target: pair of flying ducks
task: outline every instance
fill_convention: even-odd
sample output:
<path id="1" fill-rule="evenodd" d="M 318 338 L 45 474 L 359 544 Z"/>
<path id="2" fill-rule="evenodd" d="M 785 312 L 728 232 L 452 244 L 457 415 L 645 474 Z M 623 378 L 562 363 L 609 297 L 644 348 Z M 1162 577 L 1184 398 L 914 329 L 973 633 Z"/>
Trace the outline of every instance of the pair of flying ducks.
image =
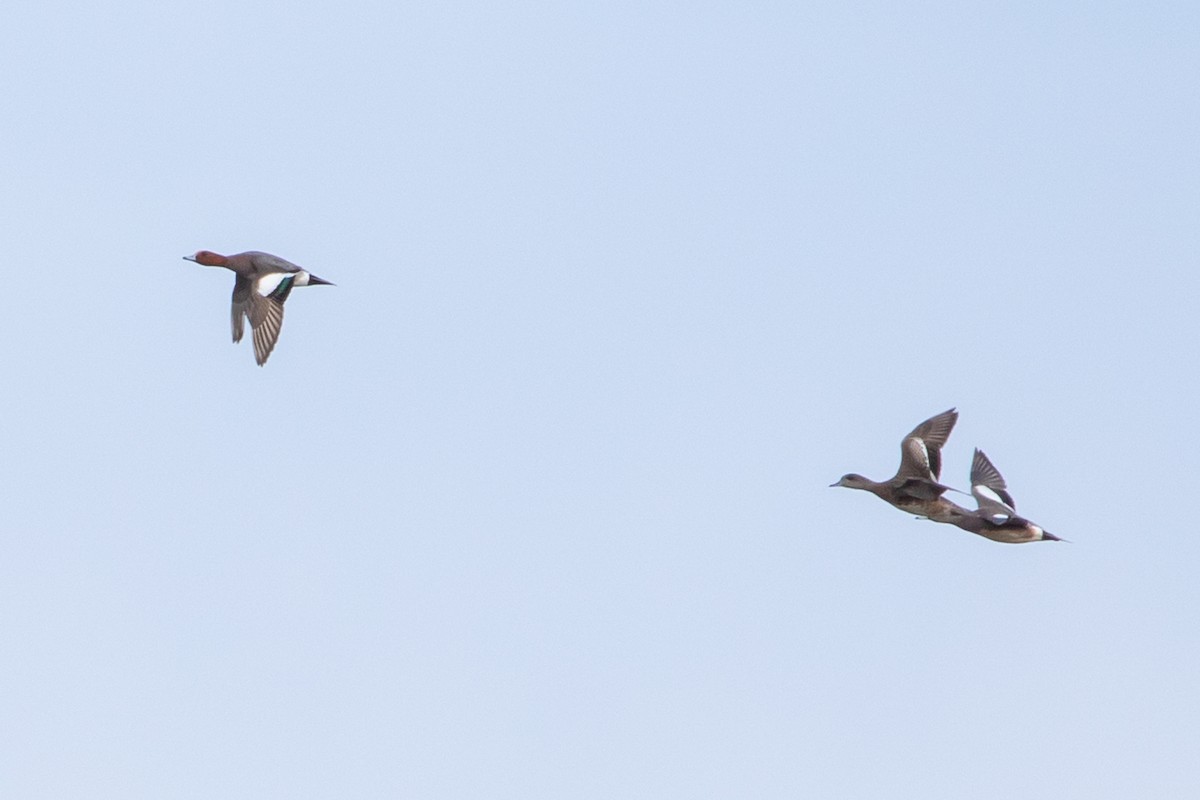
<path id="1" fill-rule="evenodd" d="M 1061 539 L 1016 513 L 1015 504 L 1003 477 L 982 451 L 975 448 L 970 474 L 971 492 L 978 505 L 974 510 L 961 507 L 942 496 L 947 491 L 957 491 L 940 483 L 941 452 L 958 418 L 957 410 L 951 409 L 921 423 L 903 439 L 901 464 L 895 476 L 887 481 L 876 482 L 854 473 L 847 474 L 832 485 L 869 491 L 895 507 L 928 519 L 949 524 L 998 542 L 1019 543 Z"/>

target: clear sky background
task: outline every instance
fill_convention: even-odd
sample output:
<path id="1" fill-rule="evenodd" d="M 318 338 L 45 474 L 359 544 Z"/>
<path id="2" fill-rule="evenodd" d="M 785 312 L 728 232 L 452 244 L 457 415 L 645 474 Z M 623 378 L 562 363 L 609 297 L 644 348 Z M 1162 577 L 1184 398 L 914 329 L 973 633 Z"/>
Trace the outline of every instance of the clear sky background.
<path id="1" fill-rule="evenodd" d="M 1200 790 L 1200 549 L 1191 502 L 1200 468 L 1196 261 L 1200 207 L 1200 15 L 1194 3 L 606 3 L 105 3 L 14 3 L 0 28 L 3 413 L 0 599 L 0 795 L 7 798 L 1195 798 Z M 1008 480 L 1021 512 L 1073 544 L 1003 545 L 903 514 L 867 494 L 827 487 L 844 472 L 890 477 L 907 430 L 952 405 L 963 415 L 944 453 L 946 481 L 965 489 L 972 447 L 984 448 Z M 275 252 L 338 284 L 294 291 L 278 348 L 264 369 L 228 338 L 231 274 L 180 260 L 197 249 Z"/>

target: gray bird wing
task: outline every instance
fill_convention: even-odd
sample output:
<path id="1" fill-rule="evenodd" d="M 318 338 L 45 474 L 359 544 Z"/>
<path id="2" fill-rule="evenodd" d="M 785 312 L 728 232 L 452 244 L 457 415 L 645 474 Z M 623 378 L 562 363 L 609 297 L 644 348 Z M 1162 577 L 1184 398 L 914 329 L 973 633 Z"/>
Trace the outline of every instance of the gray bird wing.
<path id="1" fill-rule="evenodd" d="M 237 274 L 232 296 L 231 316 L 232 338 L 234 343 L 240 342 L 243 336 L 244 329 L 243 325 L 252 291 L 250 279 Z"/>
<path id="2" fill-rule="evenodd" d="M 995 524 L 1001 524 L 1017 516 L 1015 510 L 1015 503 L 1007 488 L 1004 478 L 981 450 L 975 449 L 970 474 L 972 494 L 978 503 L 980 514 Z"/>
<path id="3" fill-rule="evenodd" d="M 921 423 L 902 440 L 901 464 L 896 476 L 897 479 L 910 477 L 939 479 L 941 470 L 941 447 L 947 442 L 958 417 L 957 411 L 952 408 Z"/>
<path id="4" fill-rule="evenodd" d="M 248 315 L 252 329 L 256 363 L 261 366 L 265 364 L 277 342 L 283 322 L 283 302 L 275 297 L 278 290 L 269 296 L 263 296 L 252 290 L 248 294 Z"/>

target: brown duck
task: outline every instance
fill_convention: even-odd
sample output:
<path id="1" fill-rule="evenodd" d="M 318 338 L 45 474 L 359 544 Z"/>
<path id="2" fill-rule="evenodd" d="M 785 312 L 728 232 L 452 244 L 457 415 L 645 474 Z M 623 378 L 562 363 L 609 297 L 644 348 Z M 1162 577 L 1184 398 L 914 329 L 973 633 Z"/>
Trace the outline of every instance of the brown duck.
<path id="1" fill-rule="evenodd" d="M 1017 514 L 1014 501 L 1001 474 L 981 450 L 975 448 L 970 475 L 972 495 L 976 498 L 978 508 L 974 511 L 952 504 L 947 514 L 937 517 L 937 521 L 949 523 L 968 531 L 1001 543 L 1023 543 L 1037 541 L 1064 541 L 1059 537 L 1049 533 L 1039 526 Z"/>
<path id="2" fill-rule="evenodd" d="M 282 326 L 284 303 L 293 287 L 312 285 L 333 285 L 285 259 L 264 252 L 252 251 L 226 256 L 202 249 L 195 254 L 183 258 L 205 266 L 219 266 L 233 271 L 236 276 L 232 297 L 231 319 L 233 343 L 240 342 L 243 335 L 245 318 L 249 320 L 252 328 L 256 363 L 261 366 L 265 364 L 275 346 Z"/>
<path id="3" fill-rule="evenodd" d="M 939 521 L 951 521 L 954 508 L 960 508 L 941 496 L 951 488 L 939 483 L 941 468 L 941 448 L 945 445 L 958 417 L 957 411 L 952 408 L 921 423 L 901 441 L 901 463 L 895 476 L 883 482 L 875 482 L 856 473 L 848 473 L 832 485 L 868 491 L 901 510 Z"/>

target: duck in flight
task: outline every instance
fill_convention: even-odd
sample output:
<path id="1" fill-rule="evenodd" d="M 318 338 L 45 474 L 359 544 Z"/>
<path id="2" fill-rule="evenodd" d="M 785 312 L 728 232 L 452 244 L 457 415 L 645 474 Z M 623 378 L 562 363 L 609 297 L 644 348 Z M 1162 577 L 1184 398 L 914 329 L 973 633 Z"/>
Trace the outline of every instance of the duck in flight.
<path id="1" fill-rule="evenodd" d="M 203 265 L 223 267 L 234 272 L 236 276 L 232 296 L 231 321 L 233 343 L 241 342 L 244 330 L 244 320 L 249 319 L 252 330 L 256 364 L 263 366 L 274 348 L 282 326 L 284 303 L 293 288 L 299 286 L 333 284 L 282 258 L 264 252 L 250 251 L 227 256 L 204 250 L 183 259 Z"/>
<path id="2" fill-rule="evenodd" d="M 941 448 L 945 445 L 958 417 L 957 411 L 952 408 L 921 423 L 902 439 L 901 463 L 895 476 L 886 481 L 876 482 L 855 473 L 846 474 L 832 485 L 869 491 L 897 508 L 924 517 L 944 522 L 951 513 L 955 505 L 941 496 L 951 488 L 939 483 L 941 468 Z"/>
<path id="3" fill-rule="evenodd" d="M 1059 537 L 1054 535 L 1016 513 L 1015 504 L 1004 479 L 982 450 L 975 449 L 970 473 L 971 491 L 976 500 L 978 508 L 972 511 L 955 505 L 948 516 L 936 520 L 953 524 L 962 529 L 1001 543 L 1022 543 L 1036 541 L 1064 541 Z"/>

